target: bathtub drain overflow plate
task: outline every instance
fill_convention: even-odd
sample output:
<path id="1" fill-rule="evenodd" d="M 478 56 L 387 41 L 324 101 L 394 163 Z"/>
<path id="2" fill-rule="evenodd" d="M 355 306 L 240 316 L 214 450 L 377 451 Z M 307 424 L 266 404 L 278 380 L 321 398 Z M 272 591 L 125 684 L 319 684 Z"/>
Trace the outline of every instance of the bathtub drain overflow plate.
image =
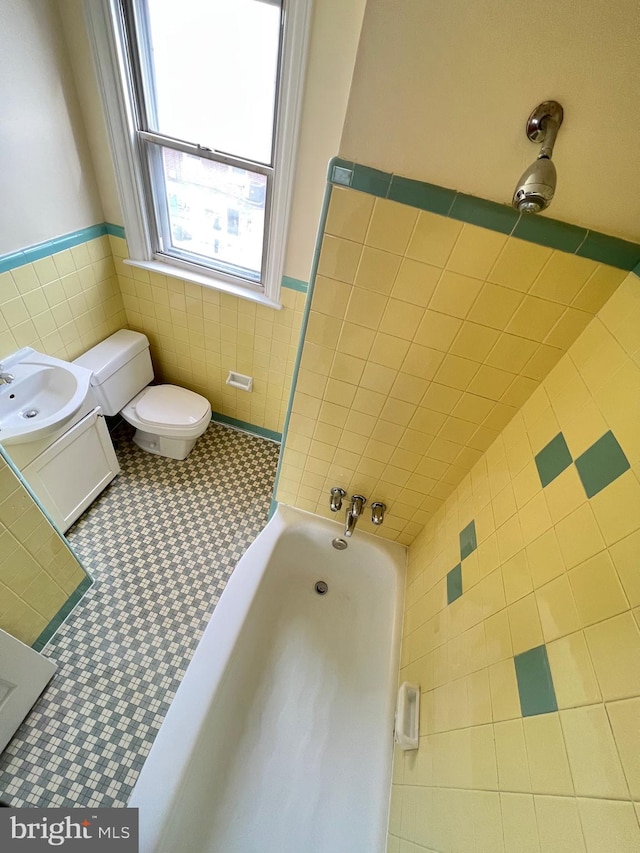
<path id="1" fill-rule="evenodd" d="M 315 590 L 318 595 L 325 595 L 328 591 L 328 586 L 326 582 L 322 581 L 318 581 L 315 585 Z"/>

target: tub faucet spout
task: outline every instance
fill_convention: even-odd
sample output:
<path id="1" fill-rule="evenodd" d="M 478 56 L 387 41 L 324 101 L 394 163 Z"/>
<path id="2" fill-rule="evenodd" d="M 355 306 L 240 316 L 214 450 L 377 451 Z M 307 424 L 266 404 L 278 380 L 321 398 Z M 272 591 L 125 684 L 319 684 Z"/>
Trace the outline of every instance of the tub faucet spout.
<path id="1" fill-rule="evenodd" d="M 347 511 L 345 521 L 345 530 L 344 534 L 346 538 L 350 538 L 355 530 L 358 519 L 362 513 L 366 500 L 362 495 L 353 495 L 351 499 L 351 504 Z"/>

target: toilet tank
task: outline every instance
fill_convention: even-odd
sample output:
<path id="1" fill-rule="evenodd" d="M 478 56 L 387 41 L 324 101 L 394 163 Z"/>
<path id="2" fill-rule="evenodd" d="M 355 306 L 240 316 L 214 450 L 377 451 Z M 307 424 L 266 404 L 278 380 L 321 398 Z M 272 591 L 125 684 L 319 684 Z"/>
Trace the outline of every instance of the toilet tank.
<path id="1" fill-rule="evenodd" d="M 92 371 L 91 383 L 96 400 L 106 415 L 115 415 L 140 391 L 153 380 L 153 370 L 149 349 L 149 342 L 145 335 L 137 332 L 123 329 L 118 331 L 77 358 L 74 362 Z"/>

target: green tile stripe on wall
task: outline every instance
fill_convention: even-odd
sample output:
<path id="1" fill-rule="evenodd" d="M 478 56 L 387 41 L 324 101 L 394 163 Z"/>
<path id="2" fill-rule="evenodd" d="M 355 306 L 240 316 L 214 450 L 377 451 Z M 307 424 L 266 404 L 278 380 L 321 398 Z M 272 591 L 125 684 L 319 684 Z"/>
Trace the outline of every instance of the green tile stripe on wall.
<path id="1" fill-rule="evenodd" d="M 41 651 L 53 636 L 94 582 L 91 577 L 86 577 L 71 595 L 55 616 L 32 644 L 32 648 L 36 651 Z"/>
<path id="2" fill-rule="evenodd" d="M 288 276 L 282 276 L 282 286 L 289 289 L 299 292 L 306 293 L 308 290 L 308 283 Z"/>
<path id="3" fill-rule="evenodd" d="M 573 460 L 565 439 L 560 431 L 535 457 L 535 461 L 542 487 L 546 486 L 560 475 L 564 470 L 570 466 Z"/>
<path id="4" fill-rule="evenodd" d="M 349 187 L 379 197 L 385 198 L 525 240 L 626 270 L 633 271 L 640 276 L 640 244 L 624 240 L 540 215 L 520 215 L 510 206 L 458 192 L 454 190 L 393 174 L 335 157 L 329 162 L 328 183 Z"/>
<path id="5" fill-rule="evenodd" d="M 107 223 L 100 223 L 23 249 L 19 251 L 0 256 L 0 273 L 31 263 L 110 233 L 114 233 L 118 229 L 122 230 L 122 237 L 125 232 L 118 226 L 111 225 Z"/>
<path id="6" fill-rule="evenodd" d="M 524 717 L 554 712 L 558 710 L 557 702 L 546 647 L 542 645 L 519 654 L 514 657 L 517 682 L 522 715 Z"/>
<path id="7" fill-rule="evenodd" d="M 281 443 L 282 439 L 282 434 L 276 431 L 271 430 L 264 427 L 257 426 L 241 420 L 216 412 L 212 412 L 211 420 L 257 436 L 271 440 L 277 443 Z"/>
<path id="8" fill-rule="evenodd" d="M 612 432 L 608 431 L 596 442 L 575 460 L 576 467 L 588 498 L 592 497 L 606 487 L 630 468 L 630 463 Z"/>

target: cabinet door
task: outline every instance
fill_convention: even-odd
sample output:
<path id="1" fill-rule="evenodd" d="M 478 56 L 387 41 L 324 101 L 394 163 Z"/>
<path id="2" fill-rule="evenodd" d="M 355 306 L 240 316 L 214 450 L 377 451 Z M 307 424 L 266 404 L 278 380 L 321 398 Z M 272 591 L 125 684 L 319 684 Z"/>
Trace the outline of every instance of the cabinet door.
<path id="1" fill-rule="evenodd" d="M 63 533 L 71 525 L 117 474 L 120 470 L 110 437 L 100 409 L 96 408 L 48 448 L 21 472 L 57 526 Z"/>

